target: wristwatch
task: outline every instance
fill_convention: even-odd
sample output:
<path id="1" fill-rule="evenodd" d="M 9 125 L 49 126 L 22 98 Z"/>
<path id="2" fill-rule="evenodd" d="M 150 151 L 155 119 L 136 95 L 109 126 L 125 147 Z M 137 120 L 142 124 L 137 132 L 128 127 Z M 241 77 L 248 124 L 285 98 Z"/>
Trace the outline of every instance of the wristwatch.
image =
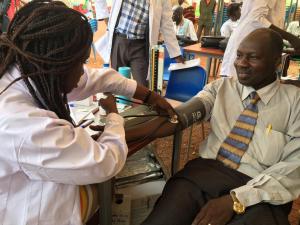
<path id="1" fill-rule="evenodd" d="M 233 202 L 233 211 L 237 214 L 243 214 L 245 211 L 245 207 L 237 198 L 234 192 L 232 192 L 231 195 Z"/>

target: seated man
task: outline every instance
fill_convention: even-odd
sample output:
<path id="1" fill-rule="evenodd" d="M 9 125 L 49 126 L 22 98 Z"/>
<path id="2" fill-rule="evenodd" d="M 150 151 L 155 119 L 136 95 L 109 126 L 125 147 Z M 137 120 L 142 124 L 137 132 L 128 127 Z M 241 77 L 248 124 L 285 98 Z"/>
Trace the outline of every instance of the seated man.
<path id="1" fill-rule="evenodd" d="M 174 7 L 173 8 L 173 14 L 172 18 L 174 22 L 174 27 L 176 34 L 177 38 L 183 45 L 196 43 L 198 39 L 195 31 L 193 23 L 189 20 L 183 17 L 183 8 L 180 6 L 176 6 Z"/>
<path id="2" fill-rule="evenodd" d="M 238 25 L 239 24 L 239 20 L 241 15 L 241 11 L 240 4 L 237 3 L 233 3 L 229 5 L 227 9 L 227 14 L 229 18 L 221 27 L 220 31 L 222 36 L 229 38 L 231 34 Z"/>
<path id="3" fill-rule="evenodd" d="M 249 34 L 240 44 L 237 53 L 237 57 L 234 64 L 237 72 L 237 78 L 225 78 L 219 79 L 209 84 L 193 98 L 175 109 L 181 122 L 177 125 L 162 117 L 156 118 L 138 129 L 128 130 L 126 134 L 127 141 L 154 133 L 154 137 L 163 137 L 185 128 L 197 121 L 210 119 L 211 127 L 211 132 L 207 140 L 200 149 L 200 157 L 191 161 L 168 181 L 161 196 L 150 215 L 142 224 L 147 225 L 184 225 L 188 224 L 207 225 L 238 225 L 242 224 L 261 225 L 288 225 L 288 214 L 291 208 L 291 202 L 299 196 L 300 190 L 300 89 L 291 85 L 281 84 L 277 79 L 275 71 L 280 62 L 283 45 L 281 37 L 275 32 L 269 29 L 261 28 Z"/>

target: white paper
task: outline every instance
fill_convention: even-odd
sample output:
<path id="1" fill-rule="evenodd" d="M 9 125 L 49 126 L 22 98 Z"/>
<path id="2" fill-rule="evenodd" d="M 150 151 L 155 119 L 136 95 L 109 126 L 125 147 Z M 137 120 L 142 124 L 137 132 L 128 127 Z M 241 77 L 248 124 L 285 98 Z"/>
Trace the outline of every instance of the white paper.
<path id="1" fill-rule="evenodd" d="M 194 59 L 190 60 L 184 62 L 186 63 L 171 63 L 168 69 L 170 71 L 184 69 L 194 67 L 196 66 L 200 66 L 200 58 L 195 58 L 197 59 Z"/>

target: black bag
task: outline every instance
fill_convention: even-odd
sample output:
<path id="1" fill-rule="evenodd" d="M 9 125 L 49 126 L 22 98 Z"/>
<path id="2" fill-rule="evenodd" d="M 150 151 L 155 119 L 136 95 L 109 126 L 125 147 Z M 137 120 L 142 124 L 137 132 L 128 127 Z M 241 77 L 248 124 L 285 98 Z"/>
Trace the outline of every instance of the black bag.
<path id="1" fill-rule="evenodd" d="M 226 38 L 222 36 L 202 36 L 201 39 L 201 47 L 220 48 L 219 47 L 220 41 L 224 40 Z"/>
<path id="2" fill-rule="evenodd" d="M 229 40 L 229 36 L 228 38 L 225 38 L 219 42 L 219 48 L 225 51 L 226 48 Z"/>

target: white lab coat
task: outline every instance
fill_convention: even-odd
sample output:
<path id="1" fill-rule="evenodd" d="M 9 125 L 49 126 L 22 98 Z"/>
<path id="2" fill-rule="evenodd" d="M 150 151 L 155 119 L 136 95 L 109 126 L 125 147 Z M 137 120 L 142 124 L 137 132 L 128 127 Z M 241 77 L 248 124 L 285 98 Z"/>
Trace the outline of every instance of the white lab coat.
<path id="1" fill-rule="evenodd" d="M 239 24 L 230 37 L 223 59 L 220 74 L 228 76 L 236 76 L 236 72 L 233 64 L 236 57 L 236 53 L 239 46 L 241 42 L 248 34 L 257 29 L 265 27 L 266 28 L 270 27 L 272 23 L 273 24 L 278 27 L 283 28 L 284 24 L 285 6 L 285 1 L 281 0 L 244 0 L 242 5 L 241 16 Z"/>
<path id="2" fill-rule="evenodd" d="M 96 18 L 98 20 L 104 19 L 109 17 L 109 14 L 107 5 L 106 1 L 99 0 L 95 0 L 95 4 Z"/>
<path id="3" fill-rule="evenodd" d="M 150 4 L 149 11 L 149 42 L 150 46 L 157 45 L 159 34 L 161 31 L 170 56 L 171 58 L 181 55 L 180 49 L 173 27 L 172 15 L 172 11 L 171 4 L 169 0 L 149 0 Z M 109 20 L 106 34 L 100 39 L 96 41 L 95 45 L 96 49 L 106 63 L 110 62 L 110 57 L 111 53 L 113 36 L 117 21 L 118 16 L 121 9 L 122 4 L 122 0 L 112 0 L 112 6 Z M 105 0 L 97 0 L 100 2 L 105 2 Z"/>
<path id="4" fill-rule="evenodd" d="M 114 113 L 107 115 L 105 131 L 95 142 L 83 128 L 73 126 L 70 122 L 58 118 L 54 112 L 42 109 L 37 106 L 23 81 L 18 81 L 10 87 L 0 97 L 0 141 L 1 145 L 0 158 L 0 225 L 81 225 L 79 189 L 77 185 L 81 185 L 102 182 L 114 176 L 123 168 L 127 155 L 127 146 L 125 140 L 124 122 L 122 117 Z M 97 92 L 114 92 L 131 97 L 135 91 L 137 85 L 135 81 L 124 78 L 111 69 L 99 70 L 94 69 L 86 71 L 78 86 L 69 96 L 69 100 L 82 99 Z M 4 89 L 9 83 L 20 76 L 20 72 L 14 67 L 0 79 L 0 90 Z"/>

